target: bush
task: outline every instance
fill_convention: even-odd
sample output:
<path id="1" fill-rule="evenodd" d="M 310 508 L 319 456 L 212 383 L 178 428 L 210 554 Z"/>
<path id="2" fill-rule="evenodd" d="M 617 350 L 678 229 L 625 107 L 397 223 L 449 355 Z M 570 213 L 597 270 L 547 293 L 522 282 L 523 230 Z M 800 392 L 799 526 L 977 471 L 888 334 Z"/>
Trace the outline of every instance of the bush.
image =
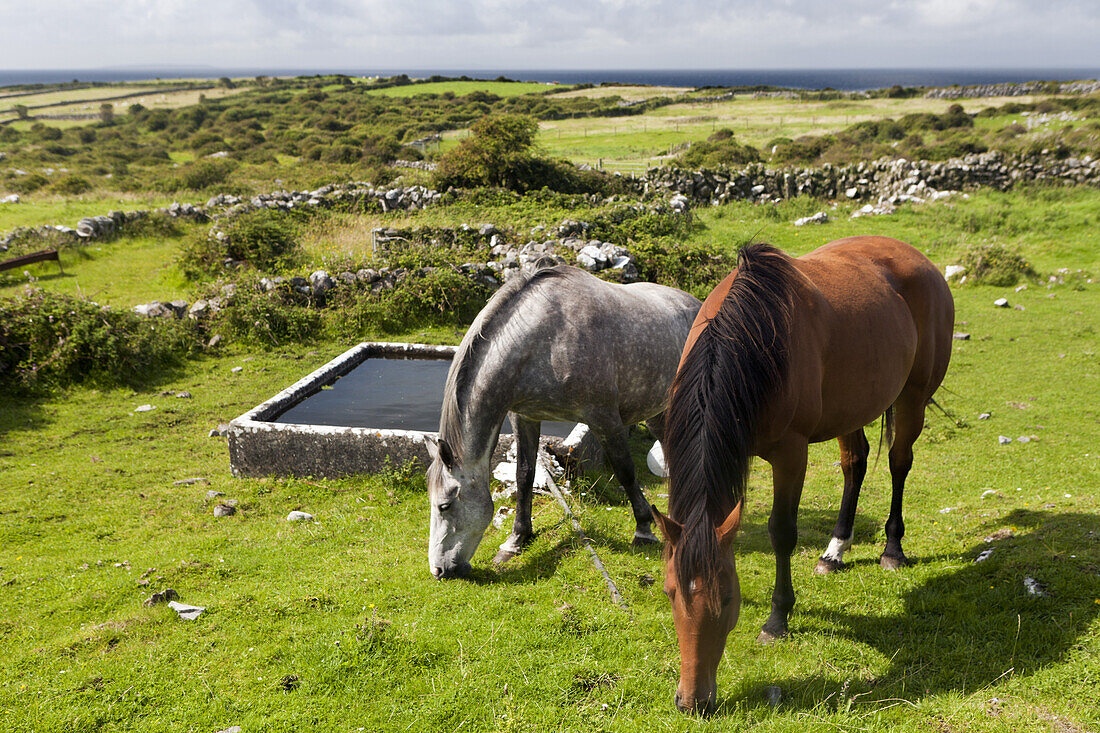
<path id="1" fill-rule="evenodd" d="M 69 174 L 60 178 L 50 186 L 50 190 L 55 193 L 65 195 L 79 195 L 92 190 L 93 186 L 86 178 L 76 175 Z"/>
<path id="2" fill-rule="evenodd" d="M 538 127 L 534 119 L 524 115 L 505 115 L 486 116 L 471 125 L 471 135 L 441 157 L 437 174 L 437 187 L 501 187 L 520 191 L 541 187 L 530 180 L 536 159 L 531 150 Z"/>
<path id="3" fill-rule="evenodd" d="M 180 168 L 174 176 L 162 182 L 162 190 L 173 192 L 183 189 L 196 191 L 205 189 L 225 183 L 236 166 L 235 162 L 223 159 L 205 159 L 188 164 Z"/>
<path id="4" fill-rule="evenodd" d="M 411 328 L 430 325 L 447 325 L 460 326 L 470 323 L 492 295 L 491 289 L 448 267 L 427 267 L 409 272 L 392 290 L 382 290 L 376 293 L 353 290 L 338 291 L 332 303 L 334 317 L 329 319 L 329 329 L 336 337 L 353 338 L 376 332 L 390 333 L 406 331 Z"/>
<path id="5" fill-rule="evenodd" d="M 205 275 L 222 269 L 226 259 L 249 262 L 257 270 L 268 272 L 277 271 L 293 264 L 300 254 L 298 239 L 298 216 L 293 213 L 267 209 L 259 209 L 232 218 L 224 226 L 222 239 L 204 234 L 195 237 L 185 245 L 178 263 L 186 276 L 192 279 L 198 279 Z"/>
<path id="6" fill-rule="evenodd" d="M 736 265 L 736 257 L 728 255 L 702 243 L 688 243 L 662 238 L 636 243 L 631 247 L 641 279 L 679 288 L 703 299 Z"/>
<path id="7" fill-rule="evenodd" d="M 29 194 L 40 189 L 45 186 L 49 185 L 50 180 L 42 174 L 36 173 L 32 173 L 27 175 L 13 178 L 8 185 L 13 191 L 22 194 Z"/>
<path id="8" fill-rule="evenodd" d="M 289 342 L 312 342 L 320 336 L 323 322 L 321 313 L 313 309 L 282 301 L 276 293 L 259 292 L 255 287 L 239 287 L 232 303 L 217 313 L 213 326 L 226 336 L 254 344 L 277 346 Z"/>
<path id="9" fill-rule="evenodd" d="M 969 247 L 958 263 L 966 268 L 966 283 L 1006 287 L 1014 285 L 1022 278 L 1033 280 L 1038 279 L 1038 272 L 1021 255 L 998 244 L 989 244 Z"/>
<path id="10" fill-rule="evenodd" d="M 187 320 L 145 318 L 129 312 L 117 312 L 89 301 L 40 290 L 30 290 L 22 297 L 0 300 L 0 388 L 13 391 L 34 391 L 43 387 L 88 383 L 104 387 L 123 386 L 136 387 L 156 380 L 163 370 L 175 366 L 200 347 L 195 323 Z"/>
<path id="11" fill-rule="evenodd" d="M 686 167 L 695 169 L 702 168 L 712 168 L 726 166 L 738 166 L 760 161 L 761 157 L 758 151 L 751 146 L 739 144 L 730 130 L 719 130 L 709 137 L 707 141 L 694 144 L 690 148 L 680 155 L 680 163 Z"/>

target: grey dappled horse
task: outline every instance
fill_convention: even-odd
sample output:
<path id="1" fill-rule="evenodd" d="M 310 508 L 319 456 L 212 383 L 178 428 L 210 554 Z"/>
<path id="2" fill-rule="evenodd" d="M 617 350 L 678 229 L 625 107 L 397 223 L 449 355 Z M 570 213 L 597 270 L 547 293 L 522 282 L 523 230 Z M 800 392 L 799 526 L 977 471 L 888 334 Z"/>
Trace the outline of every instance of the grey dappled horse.
<path id="1" fill-rule="evenodd" d="M 466 333 L 453 360 L 446 383 L 438 440 L 427 440 L 432 462 L 427 472 L 430 506 L 429 568 L 436 578 L 464 576 L 494 512 L 489 485 L 491 459 L 504 418 L 511 413 L 517 448 L 517 509 L 512 532 L 494 560 L 501 563 L 515 556 L 533 537 L 531 518 L 532 489 L 542 420 L 585 422 L 599 440 L 631 503 L 636 522 L 635 543 L 653 542 L 650 508 L 637 482 L 627 442 L 627 426 L 648 419 L 659 437 L 662 410 L 689 330 L 701 302 L 685 292 L 652 283 L 610 284 L 572 266 L 543 267 L 509 281 L 493 296 Z"/>

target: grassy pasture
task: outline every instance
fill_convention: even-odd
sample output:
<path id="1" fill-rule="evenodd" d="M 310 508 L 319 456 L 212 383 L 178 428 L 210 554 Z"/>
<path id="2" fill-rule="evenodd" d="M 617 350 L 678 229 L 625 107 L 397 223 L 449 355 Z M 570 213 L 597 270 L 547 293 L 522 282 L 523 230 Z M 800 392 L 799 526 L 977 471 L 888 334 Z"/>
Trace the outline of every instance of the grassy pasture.
<path id="1" fill-rule="evenodd" d="M 28 106 L 51 105 L 42 109 L 32 109 L 28 112 L 33 118 L 36 114 L 55 115 L 99 114 L 100 103 L 110 101 L 116 114 L 123 114 L 132 104 L 140 104 L 151 109 L 161 108 L 172 109 L 197 104 L 201 95 L 211 100 L 218 99 L 244 92 L 248 87 L 239 87 L 232 89 L 217 87 L 206 89 L 179 89 L 156 87 L 135 87 L 123 86 L 47 92 L 40 95 L 32 95 L 0 101 L 0 121 L 15 119 L 14 105 L 20 104 Z M 72 120 L 46 119 L 42 123 L 56 127 L 69 127 L 87 124 L 87 120 Z M 9 123 L 17 129 L 27 130 L 34 123 L 34 119 Z M 137 96 L 127 96 L 121 99 L 109 99 L 144 91 L 148 93 Z M 64 104 L 69 100 L 73 100 L 72 104 Z"/>
<path id="2" fill-rule="evenodd" d="M 536 499 L 537 542 L 508 568 L 493 571 L 487 564 L 505 531 L 490 530 L 477 554 L 472 581 L 437 583 L 426 571 L 426 502 L 422 475 L 403 471 L 346 480 L 232 479 L 224 441 L 206 433 L 312 370 L 348 346 L 345 342 L 229 351 L 204 356 L 136 391 L 79 388 L 37 399 L 0 397 L 0 552 L 0 727 L 6 730 L 296 730 L 322 728 L 381 730 L 807 730 L 1095 730 L 1100 724 L 1100 525 L 1096 489 L 1100 427 L 1097 338 L 1100 292 L 1096 285 L 1045 287 L 1032 283 L 1025 289 L 956 286 L 957 328 L 972 339 L 954 342 L 953 363 L 938 399 L 952 417 L 930 411 L 907 491 L 906 550 L 919 564 L 891 575 L 876 567 L 890 497 L 884 460 L 868 473 L 847 572 L 823 579 L 810 574 L 835 519 L 841 485 L 835 444 L 813 446 L 794 565 L 798 599 L 789 640 L 771 647 L 755 646 L 755 633 L 766 616 L 774 569 L 766 532 L 770 474 L 758 463 L 751 477 L 745 528 L 736 548 L 745 605 L 719 673 L 720 714 L 707 722 L 681 716 L 671 708 L 678 656 L 656 550 L 631 550 L 629 507 L 607 474 L 575 481 L 571 503 L 631 608 L 627 613 L 609 606 L 604 587 L 552 501 Z M 1097 191 L 1037 189 L 1010 194 L 983 193 L 869 219 L 847 220 L 848 207 L 798 199 L 771 208 L 740 204 L 698 210 L 692 240 L 730 247 L 755 235 L 799 254 L 836 237 L 867 232 L 907 238 L 943 267 L 970 244 L 995 242 L 1015 247 L 1045 273 L 1060 267 L 1097 269 Z M 175 243 L 122 239 L 64 264 L 85 291 L 119 307 L 179 293 L 169 265 Z M 313 258 L 324 258 L 373 225 L 492 221 L 518 227 L 557 223 L 561 213 L 487 208 L 367 219 L 334 216 L 306 242 Z M 193 623 L 140 601 L 167 586 L 207 611 Z M 459 330 L 435 329 L 399 335 L 406 340 L 457 342 Z M 215 519 L 211 488 L 239 501 L 237 515 Z M 791 221 L 825 207 L 836 221 L 797 229 Z M 1041 581 L 1051 597 L 1033 599 L 1022 586 L 1025 576 Z M 294 508 L 315 514 L 317 524 L 288 524 L 283 518 Z M 633 443 L 641 476 L 648 442 L 641 430 Z M 647 478 L 646 494 L 664 508 L 661 482 Z M 52 277 L 46 263 L 39 285 L 69 288 L 69 280 Z M 778 707 L 768 705 L 765 689 L 776 684 L 784 695 Z M 1024 310 L 992 308 L 1002 295 Z M 210 483 L 175 486 L 172 481 L 196 476 Z M 984 549 L 994 549 L 989 561 L 972 562 Z"/>
<path id="3" fill-rule="evenodd" d="M 167 206 L 180 198 L 165 196 L 161 194 L 117 193 L 110 195 L 99 192 L 67 197 L 58 195 L 37 193 L 31 202 L 18 204 L 0 204 L 0 231 L 6 232 L 18 226 L 63 225 L 74 227 L 81 218 L 103 214 L 115 209 L 132 210 L 144 208 L 149 209 Z"/>
<path id="4" fill-rule="evenodd" d="M 601 86 L 564 92 L 559 95 L 564 98 L 577 97 L 597 98 L 617 96 L 626 101 L 633 102 L 668 96 L 673 97 L 683 95 L 695 91 L 690 87 L 660 87 L 656 86 L 610 85 L 605 86 Z"/>
<path id="5" fill-rule="evenodd" d="M 367 94 L 389 97 L 405 97 L 452 92 L 457 96 L 463 96 L 475 92 L 484 92 L 501 97 L 516 96 L 532 93 L 544 92 L 555 87 L 547 84 L 532 82 L 461 81 L 444 81 L 366 90 Z"/>
<path id="6" fill-rule="evenodd" d="M 657 163 L 677 145 L 704 140 L 717 129 L 730 128 L 741 143 L 761 147 L 776 137 L 796 138 L 803 135 L 836 132 L 858 122 L 921 112 L 941 114 L 954 103 L 961 104 L 970 113 L 1012 101 L 1035 101 L 1029 97 L 959 100 L 878 98 L 863 100 L 804 101 L 740 95 L 731 101 L 702 103 L 688 101 L 655 109 L 638 116 L 555 120 L 541 122 L 539 142 L 553 156 L 593 164 L 602 159 L 605 168 L 631 170 Z"/>

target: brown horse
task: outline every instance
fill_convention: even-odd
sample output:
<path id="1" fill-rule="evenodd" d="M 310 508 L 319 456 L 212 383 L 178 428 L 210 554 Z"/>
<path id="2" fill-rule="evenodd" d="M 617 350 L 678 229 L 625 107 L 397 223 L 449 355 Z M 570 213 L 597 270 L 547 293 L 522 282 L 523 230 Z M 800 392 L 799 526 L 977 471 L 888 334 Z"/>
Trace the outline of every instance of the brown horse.
<path id="1" fill-rule="evenodd" d="M 669 516 L 652 511 L 665 537 L 666 592 L 670 599 L 680 649 L 681 677 L 674 701 L 679 709 L 711 712 L 716 700 L 716 674 L 727 636 L 739 618 L 740 592 L 732 551 L 752 456 L 760 456 L 772 465 L 774 494 L 768 528 L 777 564 L 771 611 L 758 640 L 769 642 L 788 634 L 788 616 L 795 602 L 790 560 L 797 538 L 796 516 L 805 477 L 808 443 L 838 439 L 845 487 L 833 539 L 815 570 L 822 574 L 843 568 L 842 552 L 850 545 L 856 506 L 870 450 L 862 428 L 884 414 L 893 490 L 881 566 L 892 571 L 909 563 L 902 550 L 904 482 L 912 464 L 912 448 L 923 427 L 925 407 L 947 373 L 955 308 L 944 278 L 927 258 L 906 243 L 883 237 L 853 237 L 833 242 L 795 260 L 766 244 L 751 244 L 741 251 L 737 268 L 709 294 L 693 324 L 670 394 L 663 445 L 669 472 Z"/>

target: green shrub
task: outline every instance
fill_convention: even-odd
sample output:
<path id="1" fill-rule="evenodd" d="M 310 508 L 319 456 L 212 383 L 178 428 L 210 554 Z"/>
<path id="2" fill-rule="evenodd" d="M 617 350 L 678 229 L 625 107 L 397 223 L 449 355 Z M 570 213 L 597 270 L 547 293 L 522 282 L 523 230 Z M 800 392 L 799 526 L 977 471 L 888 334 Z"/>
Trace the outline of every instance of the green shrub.
<path id="1" fill-rule="evenodd" d="M 696 143 L 679 156 L 680 163 L 686 167 L 693 169 L 743 165 L 754 162 L 758 162 L 761 158 L 759 151 L 750 146 L 739 144 L 730 130 L 719 130 L 704 142 Z"/>
<path id="2" fill-rule="evenodd" d="M 93 186 L 86 178 L 74 174 L 70 174 L 61 177 L 50 186 L 50 190 L 55 193 L 65 195 L 79 195 L 92 190 Z"/>
<path id="3" fill-rule="evenodd" d="M 441 157 L 437 174 L 437 188 L 462 187 L 501 187 L 520 191 L 542 187 L 542 181 L 537 184 L 531 180 L 537 159 L 531 150 L 538 127 L 534 119 L 524 115 L 504 115 L 485 116 L 471 126 L 471 135 Z"/>
<path id="4" fill-rule="evenodd" d="M 181 190 L 191 190 L 196 191 L 206 189 L 226 182 L 237 165 L 232 160 L 220 159 L 205 159 L 191 163 L 180 168 L 173 176 L 162 182 L 162 190 L 169 192 Z"/>
<path id="5" fill-rule="evenodd" d="M 275 272 L 293 264 L 300 255 L 298 236 L 299 216 L 293 213 L 267 209 L 258 209 L 230 219 L 223 227 L 222 239 L 203 233 L 192 237 L 182 250 L 179 262 L 181 269 L 188 278 L 196 279 L 221 269 L 226 259 L 245 261 L 261 272 Z"/>
<path id="6" fill-rule="evenodd" d="M 200 346 L 195 322 L 187 320 L 144 318 L 128 311 L 118 312 L 89 301 L 42 290 L 29 290 L 22 297 L 0 299 L 0 388 L 13 391 L 34 391 L 45 387 L 87 383 L 102 386 L 140 386 L 157 380 L 164 370 L 177 365 Z"/>
<path id="7" fill-rule="evenodd" d="M 282 300 L 277 292 L 260 292 L 254 287 L 238 287 L 238 291 L 231 304 L 219 311 L 211 327 L 228 337 L 238 339 L 252 344 L 279 345 L 291 342 L 312 342 L 321 335 L 323 319 L 319 311 Z"/>
<path id="8" fill-rule="evenodd" d="M 10 180 L 8 187 L 14 191 L 21 194 L 29 194 L 40 189 L 45 186 L 49 185 L 50 181 L 46 176 L 38 173 L 30 173 L 30 174 L 15 177 Z"/>
<path id="9" fill-rule="evenodd" d="M 342 338 L 357 338 L 366 334 L 381 332 L 386 333 L 400 332 L 416 327 L 431 325 L 449 325 L 460 326 L 470 323 L 492 295 L 491 289 L 448 267 L 430 267 L 408 272 L 393 289 L 376 292 L 365 292 L 351 289 L 338 291 L 332 300 L 328 328 L 333 335 Z"/>
<path id="10" fill-rule="evenodd" d="M 679 288 L 702 298 L 733 270 L 737 259 L 702 243 L 687 243 L 666 238 L 648 240 L 636 243 L 631 248 L 640 275 L 642 279 Z"/>
<path id="11" fill-rule="evenodd" d="M 988 244 L 968 247 L 958 263 L 966 268 L 966 283 L 999 286 L 1013 286 L 1022 278 L 1034 280 L 1038 277 L 1038 272 L 1021 255 L 998 244 Z"/>

